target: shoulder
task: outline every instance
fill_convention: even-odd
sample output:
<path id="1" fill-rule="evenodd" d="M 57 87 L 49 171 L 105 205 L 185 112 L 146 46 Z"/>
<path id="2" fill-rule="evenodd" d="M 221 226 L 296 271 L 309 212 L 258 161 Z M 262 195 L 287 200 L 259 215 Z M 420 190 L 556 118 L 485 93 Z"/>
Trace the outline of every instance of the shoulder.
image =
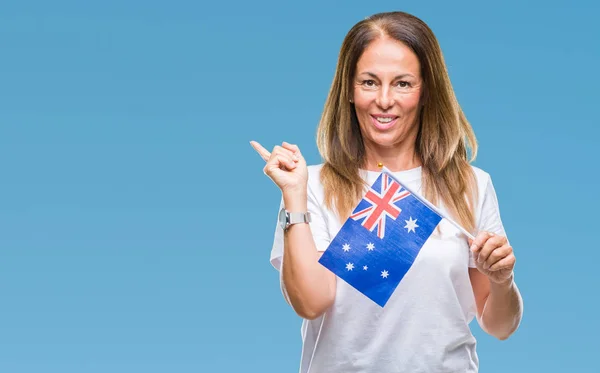
<path id="1" fill-rule="evenodd" d="M 476 205 L 476 219 L 479 230 L 485 230 L 495 232 L 498 234 L 505 235 L 499 212 L 499 202 L 490 173 L 475 166 L 471 166 L 475 174 L 477 182 L 477 191 L 478 193 Z"/>
<path id="2" fill-rule="evenodd" d="M 317 164 L 307 165 L 308 175 L 308 185 L 309 189 L 316 190 L 321 189 L 322 187 L 320 179 L 321 170 L 322 170 L 324 163 L 319 163 L 321 164 Z"/>
<path id="3" fill-rule="evenodd" d="M 491 177 L 489 173 L 482 169 L 478 167 L 471 165 L 471 168 L 475 176 L 478 183 L 479 184 L 483 183 L 486 184 L 487 182 Z"/>
<path id="4" fill-rule="evenodd" d="M 491 182 L 491 178 L 490 174 L 486 171 L 478 167 L 471 165 L 472 170 L 474 174 L 476 182 L 475 199 L 476 197 L 476 215 L 478 216 L 483 212 L 481 211 L 484 206 L 484 201 L 488 196 L 489 190 L 489 186 Z"/>
<path id="5" fill-rule="evenodd" d="M 316 177 L 318 178 L 322 169 L 324 164 L 322 163 L 318 164 L 314 164 L 308 165 L 307 166 L 309 177 Z"/>
<path id="6" fill-rule="evenodd" d="M 471 168 L 474 174 L 477 186 L 477 190 L 478 190 L 480 196 L 485 193 L 487 189 L 488 189 L 491 182 L 491 174 L 481 168 L 471 165 Z"/>

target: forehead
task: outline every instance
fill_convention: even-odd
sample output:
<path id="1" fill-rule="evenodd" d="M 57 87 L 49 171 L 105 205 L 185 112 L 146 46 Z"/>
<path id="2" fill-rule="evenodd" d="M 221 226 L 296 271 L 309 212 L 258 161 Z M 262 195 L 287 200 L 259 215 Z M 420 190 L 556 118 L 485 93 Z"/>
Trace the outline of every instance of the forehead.
<path id="1" fill-rule="evenodd" d="M 396 40 L 389 38 L 378 38 L 369 44 L 357 62 L 357 69 L 356 73 L 360 74 L 367 71 L 378 74 L 404 74 L 409 73 L 415 75 L 416 77 L 420 76 L 420 63 L 415 53 L 408 47 L 404 44 Z"/>

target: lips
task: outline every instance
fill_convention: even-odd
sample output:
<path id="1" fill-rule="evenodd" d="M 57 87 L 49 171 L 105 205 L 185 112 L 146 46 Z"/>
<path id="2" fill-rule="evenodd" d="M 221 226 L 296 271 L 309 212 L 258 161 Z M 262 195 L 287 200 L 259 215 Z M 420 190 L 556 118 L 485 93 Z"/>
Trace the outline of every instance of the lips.
<path id="1" fill-rule="evenodd" d="M 394 126 L 396 122 L 397 122 L 399 117 L 395 116 L 375 116 L 371 115 L 371 120 L 373 124 L 377 129 L 382 130 L 386 130 Z M 393 118 L 390 122 L 384 123 L 380 122 L 375 118 Z"/>

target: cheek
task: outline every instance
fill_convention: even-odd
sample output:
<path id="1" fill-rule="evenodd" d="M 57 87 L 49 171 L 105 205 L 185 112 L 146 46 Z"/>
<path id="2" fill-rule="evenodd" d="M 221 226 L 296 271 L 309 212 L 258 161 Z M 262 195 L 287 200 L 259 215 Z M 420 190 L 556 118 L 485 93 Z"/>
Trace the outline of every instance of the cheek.
<path id="1" fill-rule="evenodd" d="M 369 111 L 371 107 L 370 102 L 372 101 L 368 100 L 365 100 L 364 98 L 360 98 L 356 100 L 355 99 L 354 106 L 358 117 L 364 117 L 369 115 Z"/>
<path id="2" fill-rule="evenodd" d="M 413 94 L 409 94 L 400 96 L 397 101 L 400 106 L 403 110 L 408 111 L 413 111 L 419 108 L 420 95 L 417 93 Z"/>
<path id="3" fill-rule="evenodd" d="M 354 103 L 357 113 L 364 113 L 366 115 L 377 107 L 377 92 L 371 92 L 359 91 L 355 92 L 354 99 Z"/>

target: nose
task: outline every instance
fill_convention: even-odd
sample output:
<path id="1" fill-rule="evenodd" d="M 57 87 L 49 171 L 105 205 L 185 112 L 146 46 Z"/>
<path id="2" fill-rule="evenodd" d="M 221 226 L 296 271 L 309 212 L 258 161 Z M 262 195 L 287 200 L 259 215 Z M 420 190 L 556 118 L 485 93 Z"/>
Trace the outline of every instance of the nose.
<path id="1" fill-rule="evenodd" d="M 378 97 L 377 95 L 376 103 L 381 109 L 386 110 L 390 108 L 394 103 L 394 99 L 392 93 L 391 93 L 389 88 L 385 87 L 383 87 L 379 92 Z"/>

